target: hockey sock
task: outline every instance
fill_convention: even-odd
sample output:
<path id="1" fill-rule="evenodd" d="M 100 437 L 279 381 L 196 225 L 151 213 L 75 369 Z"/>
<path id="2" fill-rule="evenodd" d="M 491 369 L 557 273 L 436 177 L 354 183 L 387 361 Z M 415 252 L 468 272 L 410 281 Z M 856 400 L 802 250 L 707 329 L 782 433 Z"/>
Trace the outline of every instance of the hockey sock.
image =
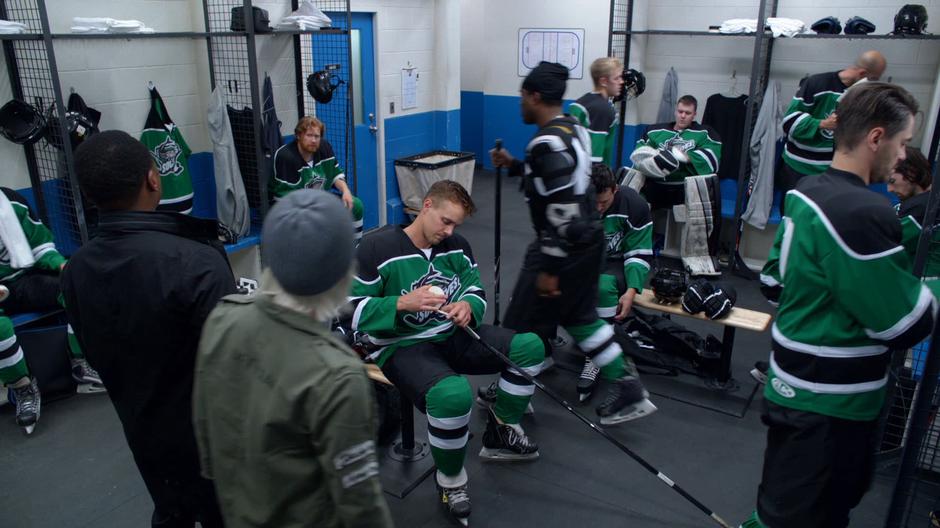
<path id="1" fill-rule="evenodd" d="M 17 341 L 12 321 L 7 316 L 0 316 L 0 385 L 9 385 L 29 377 L 29 372 L 23 352 Z"/>
<path id="2" fill-rule="evenodd" d="M 599 277 L 598 299 L 597 312 L 598 316 L 604 319 L 613 317 L 616 315 L 619 299 L 616 276 L 602 273 Z"/>
<path id="3" fill-rule="evenodd" d="M 744 522 L 740 526 L 740 528 L 765 528 L 765 526 L 760 520 L 756 511 L 754 511 L 750 517 Z"/>
<path id="4" fill-rule="evenodd" d="M 497 388 L 497 396 L 494 409 L 494 413 L 501 422 L 508 424 L 518 424 L 535 390 L 535 386 L 513 369 L 505 368 L 501 373 Z M 537 375 L 541 369 L 545 354 L 545 350 L 542 340 L 534 333 L 521 333 L 514 336 L 511 341 L 509 353 L 510 360 L 531 376 Z"/>
<path id="5" fill-rule="evenodd" d="M 351 211 L 353 218 L 354 232 L 355 230 L 354 238 L 357 242 L 362 237 L 363 227 L 364 207 L 361 201 L 358 197 L 353 197 L 353 206 Z"/>
<path id="6" fill-rule="evenodd" d="M 601 319 L 597 319 L 588 325 L 565 327 L 585 354 L 599 367 L 603 378 L 609 380 L 615 380 L 624 377 L 627 373 L 620 345 L 616 342 L 612 327 Z"/>
<path id="7" fill-rule="evenodd" d="M 437 382 L 425 395 L 428 424 L 428 435 L 432 455 L 439 472 L 447 476 L 456 476 L 462 471 L 468 437 L 468 427 L 473 399 L 470 385 L 467 379 L 461 376 L 449 376 Z"/>

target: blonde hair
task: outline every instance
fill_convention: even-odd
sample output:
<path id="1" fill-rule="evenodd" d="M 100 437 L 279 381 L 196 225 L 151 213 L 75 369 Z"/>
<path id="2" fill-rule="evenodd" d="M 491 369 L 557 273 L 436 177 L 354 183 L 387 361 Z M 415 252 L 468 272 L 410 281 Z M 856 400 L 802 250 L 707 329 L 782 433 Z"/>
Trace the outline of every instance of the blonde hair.
<path id="1" fill-rule="evenodd" d="M 619 58 L 613 57 L 603 57 L 593 61 L 590 67 L 590 71 L 594 84 L 598 85 L 602 77 L 608 77 L 620 75 L 624 67 L 623 63 Z"/>
<path id="2" fill-rule="evenodd" d="M 287 309 L 307 315 L 317 321 L 328 322 L 340 315 L 348 308 L 348 297 L 355 272 L 355 264 L 353 263 L 345 276 L 329 289 L 319 294 L 306 296 L 295 295 L 286 291 L 276 278 L 269 268 L 265 268 L 262 272 L 259 294 L 270 296 L 273 303 Z"/>
<path id="3" fill-rule="evenodd" d="M 309 116 L 303 116 L 298 122 L 294 130 L 295 136 L 299 136 L 305 133 L 309 129 L 315 127 L 319 129 L 321 136 L 325 135 L 325 124 L 315 117 Z"/>

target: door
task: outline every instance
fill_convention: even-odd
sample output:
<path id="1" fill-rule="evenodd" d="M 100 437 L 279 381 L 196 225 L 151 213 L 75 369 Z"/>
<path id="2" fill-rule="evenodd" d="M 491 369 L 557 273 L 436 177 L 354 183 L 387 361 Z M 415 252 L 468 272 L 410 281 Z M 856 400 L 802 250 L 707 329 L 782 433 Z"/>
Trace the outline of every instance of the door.
<path id="1" fill-rule="evenodd" d="M 364 230 L 378 226 L 380 208 L 378 187 L 376 93 L 374 37 L 373 26 L 373 13 L 362 13 L 356 12 L 351 15 L 349 79 L 352 85 L 353 102 L 352 107 L 352 117 L 355 151 L 354 159 L 356 179 L 354 192 L 364 204 Z M 327 12 L 335 27 L 345 27 L 346 13 Z M 318 54 L 318 50 L 314 49 L 315 61 Z"/>

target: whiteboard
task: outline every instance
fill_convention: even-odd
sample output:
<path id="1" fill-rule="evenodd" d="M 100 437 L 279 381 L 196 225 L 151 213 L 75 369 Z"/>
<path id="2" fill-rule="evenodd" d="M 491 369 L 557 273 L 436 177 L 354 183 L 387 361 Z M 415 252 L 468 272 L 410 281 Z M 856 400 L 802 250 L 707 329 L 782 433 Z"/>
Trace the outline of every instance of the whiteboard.
<path id="1" fill-rule="evenodd" d="M 556 62 L 568 67 L 570 78 L 577 79 L 583 78 L 584 29 L 557 29 L 535 28 L 520 28 L 518 32 L 518 75 L 524 77 L 542 61 Z"/>

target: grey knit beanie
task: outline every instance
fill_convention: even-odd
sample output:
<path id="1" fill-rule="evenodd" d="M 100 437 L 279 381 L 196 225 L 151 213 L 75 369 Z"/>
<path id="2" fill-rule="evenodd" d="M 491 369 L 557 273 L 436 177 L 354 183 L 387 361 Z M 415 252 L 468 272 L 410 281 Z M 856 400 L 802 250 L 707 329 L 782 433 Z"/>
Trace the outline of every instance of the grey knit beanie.
<path id="1" fill-rule="evenodd" d="M 262 252 L 265 263 L 286 292 L 296 295 L 313 295 L 325 292 L 342 279 L 349 270 L 354 250 L 352 217 L 339 198 L 321 190 L 302 189 L 292 192 L 281 199 L 272 207 L 264 221 L 262 232 Z"/>

